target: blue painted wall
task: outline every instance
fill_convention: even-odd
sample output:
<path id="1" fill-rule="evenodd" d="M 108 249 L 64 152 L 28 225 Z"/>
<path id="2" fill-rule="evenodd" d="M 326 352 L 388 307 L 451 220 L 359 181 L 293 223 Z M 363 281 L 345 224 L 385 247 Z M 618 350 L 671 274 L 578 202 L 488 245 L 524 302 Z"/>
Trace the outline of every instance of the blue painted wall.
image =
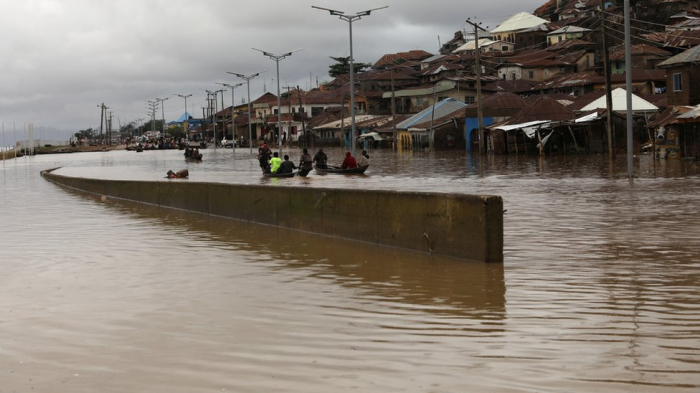
<path id="1" fill-rule="evenodd" d="M 471 130 L 478 129 L 478 118 L 465 118 L 465 131 L 466 151 L 472 151 L 472 145 Z M 494 124 L 494 119 L 490 117 L 483 117 L 483 123 L 484 127 Z"/>

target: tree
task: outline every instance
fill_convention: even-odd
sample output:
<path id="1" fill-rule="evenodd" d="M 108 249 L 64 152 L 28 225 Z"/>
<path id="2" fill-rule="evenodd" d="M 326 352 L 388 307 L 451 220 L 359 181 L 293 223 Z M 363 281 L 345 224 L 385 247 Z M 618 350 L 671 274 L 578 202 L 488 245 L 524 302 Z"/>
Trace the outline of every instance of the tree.
<path id="1" fill-rule="evenodd" d="M 95 130 L 91 129 L 93 128 L 89 128 L 87 129 L 78 131 L 78 132 L 73 135 L 78 139 L 84 139 L 82 138 L 88 139 L 92 138 L 95 134 Z"/>
<path id="2" fill-rule="evenodd" d="M 331 57 L 336 63 L 329 66 L 329 75 L 334 78 L 345 74 L 349 74 L 350 64 L 349 66 L 350 56 L 346 57 Z M 372 66 L 368 63 L 361 63 L 355 62 L 353 65 L 353 70 L 355 74 L 361 73 L 365 71 Z"/>

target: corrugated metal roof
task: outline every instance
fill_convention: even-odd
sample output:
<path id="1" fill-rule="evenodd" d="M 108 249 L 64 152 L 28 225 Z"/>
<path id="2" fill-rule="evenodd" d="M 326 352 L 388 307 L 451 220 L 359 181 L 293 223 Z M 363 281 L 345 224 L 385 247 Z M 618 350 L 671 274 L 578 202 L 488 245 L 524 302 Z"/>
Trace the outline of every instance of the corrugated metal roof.
<path id="1" fill-rule="evenodd" d="M 700 118 L 700 105 L 698 105 L 698 106 L 691 110 L 677 117 L 679 119 L 696 119 Z"/>
<path id="2" fill-rule="evenodd" d="M 563 121 L 574 120 L 575 117 L 573 112 L 565 106 L 554 100 L 545 96 L 538 99 L 530 106 L 523 109 L 507 121 L 506 124 L 514 124 L 545 120 L 548 121 Z"/>
<path id="3" fill-rule="evenodd" d="M 396 125 L 396 129 L 407 129 L 412 126 L 429 121 L 433 114 L 433 110 L 435 111 L 434 118 L 439 118 L 463 108 L 467 106 L 467 105 L 459 101 L 449 98 L 447 98 L 434 105 L 427 108 L 417 114 L 412 116 L 406 120 Z"/>
<path id="4" fill-rule="evenodd" d="M 523 98 L 513 93 L 507 92 L 497 92 L 482 99 L 482 108 L 517 108 L 521 109 L 528 106 L 528 102 Z M 477 108 L 478 104 L 477 103 L 473 103 L 468 106 L 468 108 Z"/>
<path id="5" fill-rule="evenodd" d="M 634 56 L 649 55 L 653 55 L 661 57 L 667 57 L 672 55 L 671 53 L 665 50 L 652 45 L 644 44 L 637 44 L 631 46 L 631 55 Z M 610 54 L 609 59 L 614 61 L 621 60 L 625 60 L 625 56 L 626 54 L 624 44 L 613 49 Z"/>
<path id="6" fill-rule="evenodd" d="M 681 115 L 690 111 L 694 108 L 693 107 L 683 106 L 679 106 L 675 107 L 669 107 L 656 117 L 656 119 L 648 125 L 651 127 L 665 126 L 665 125 L 677 123 L 677 118 Z"/>
<path id="7" fill-rule="evenodd" d="M 476 42 L 475 40 L 472 40 L 459 47 L 452 52 L 453 53 L 457 53 L 467 51 L 471 51 L 475 50 Z M 487 38 L 482 38 L 484 39 L 479 39 L 479 48 L 490 45 L 500 41 L 495 41 L 491 39 Z"/>
<path id="8" fill-rule="evenodd" d="M 486 91 L 506 92 L 521 93 L 527 93 L 532 92 L 534 87 L 540 84 L 539 82 L 522 79 L 516 80 L 501 80 L 495 81 L 491 83 L 486 84 L 481 88 Z"/>
<path id="9" fill-rule="evenodd" d="M 351 117 L 346 117 L 339 120 L 335 120 L 315 127 L 315 129 L 339 129 L 342 123 L 344 128 L 347 128 L 351 126 Z M 374 115 L 357 115 L 355 118 L 356 127 L 358 123 L 370 121 L 382 117 L 386 116 Z"/>
<path id="10" fill-rule="evenodd" d="M 407 52 L 401 52 L 393 54 L 385 54 L 373 65 L 373 69 L 374 68 L 391 65 L 399 64 L 405 61 L 419 61 L 429 57 L 434 56 L 433 55 L 423 50 L 412 50 Z"/>
<path id="11" fill-rule="evenodd" d="M 493 34 L 497 33 L 515 31 L 530 28 L 548 22 L 548 21 L 528 13 L 524 12 L 519 13 L 515 14 L 510 17 L 493 30 L 490 32 Z"/>
<path id="12" fill-rule="evenodd" d="M 455 88 L 454 83 L 441 83 L 434 86 L 420 86 L 415 88 L 411 88 L 403 90 L 395 91 L 394 94 L 395 97 L 410 97 L 423 96 L 450 90 Z M 392 92 L 384 92 L 382 95 L 383 98 L 391 98 Z"/>
<path id="13" fill-rule="evenodd" d="M 641 34 L 643 39 L 658 43 L 665 47 L 678 48 L 680 47 L 685 48 L 689 48 L 700 44 L 700 30 L 693 30 L 689 31 L 674 31 L 660 32 L 645 34 Z"/>
<path id="14" fill-rule="evenodd" d="M 681 64 L 699 62 L 700 60 L 700 45 L 698 45 L 681 53 L 670 58 L 658 64 L 658 67 L 668 67 L 677 65 Z"/>
<path id="15" fill-rule="evenodd" d="M 553 31 L 547 34 L 548 35 L 554 35 L 570 33 L 580 33 L 589 32 L 592 30 L 585 28 L 584 28 L 577 26 L 566 26 L 559 29 Z"/>

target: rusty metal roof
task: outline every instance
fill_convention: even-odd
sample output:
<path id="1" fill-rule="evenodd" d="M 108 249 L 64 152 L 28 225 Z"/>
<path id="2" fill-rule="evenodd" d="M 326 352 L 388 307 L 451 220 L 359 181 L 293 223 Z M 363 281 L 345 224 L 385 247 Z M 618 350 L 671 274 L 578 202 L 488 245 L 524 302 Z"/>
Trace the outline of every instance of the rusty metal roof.
<path id="1" fill-rule="evenodd" d="M 533 91 L 533 88 L 540 84 L 539 82 L 521 79 L 517 80 L 499 80 L 485 85 L 481 88 L 486 91 L 502 92 L 525 93 L 529 93 Z"/>
<path id="2" fill-rule="evenodd" d="M 690 31 L 673 31 L 659 32 L 647 34 L 642 34 L 642 37 L 647 40 L 657 43 L 664 47 L 675 48 L 689 48 L 700 44 L 700 30 L 692 30 Z"/>
<path id="3" fill-rule="evenodd" d="M 482 99 L 482 108 L 516 108 L 521 109 L 528 106 L 528 101 L 525 99 L 511 92 L 497 92 Z M 472 103 L 466 108 L 477 108 L 478 104 L 476 103 Z"/>
<path id="4" fill-rule="evenodd" d="M 646 44 L 637 44 L 631 46 L 631 55 L 634 56 L 649 55 L 653 55 L 659 57 L 668 57 L 673 54 L 665 50 L 652 45 Z M 613 49 L 610 54 L 609 59 L 614 61 L 621 60 L 625 60 L 625 51 L 624 44 Z"/>
<path id="5" fill-rule="evenodd" d="M 411 51 L 395 53 L 396 54 L 386 54 L 381 57 L 372 67 L 375 68 L 393 65 L 401 63 L 405 61 L 420 61 L 427 58 L 433 55 L 423 50 L 411 50 Z"/>
<path id="6" fill-rule="evenodd" d="M 574 112 L 555 100 L 544 96 L 539 98 L 531 105 L 523 109 L 504 123 L 507 124 L 515 124 L 546 120 L 549 121 L 563 121 L 574 120 L 575 118 Z"/>

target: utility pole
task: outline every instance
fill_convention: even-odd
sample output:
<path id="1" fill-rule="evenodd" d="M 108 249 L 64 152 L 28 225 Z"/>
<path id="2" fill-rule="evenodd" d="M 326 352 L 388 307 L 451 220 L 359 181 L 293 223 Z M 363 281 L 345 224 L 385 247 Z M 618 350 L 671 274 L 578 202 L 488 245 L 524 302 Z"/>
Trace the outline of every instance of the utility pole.
<path id="1" fill-rule="evenodd" d="M 291 95 L 291 89 L 295 88 L 293 87 L 295 86 L 284 86 L 281 88 L 287 89 L 288 97 L 288 113 L 290 113 L 292 112 Z"/>
<path id="2" fill-rule="evenodd" d="M 165 133 L 165 127 L 164 108 L 164 101 L 168 100 L 170 98 L 168 97 L 164 98 L 157 98 L 156 100 L 160 102 L 161 102 L 162 118 L 162 130 L 163 136 Z"/>
<path id="3" fill-rule="evenodd" d="M 102 137 L 104 118 L 105 106 L 103 102 L 101 105 L 97 105 L 101 108 L 101 113 L 100 132 L 100 139 L 101 141 Z"/>
<path id="4" fill-rule="evenodd" d="M 609 54 L 609 48 L 606 27 L 603 20 L 601 26 L 603 34 L 603 43 L 604 65 L 606 96 L 607 118 L 607 129 L 608 149 L 609 157 L 614 160 L 615 156 L 615 152 L 613 146 L 613 136 L 614 132 L 613 115 L 613 108 L 610 65 Z"/>
<path id="5" fill-rule="evenodd" d="M 213 116 L 214 122 L 214 145 L 216 150 L 217 141 L 216 126 L 216 115 L 218 112 L 218 106 L 217 97 L 219 93 L 221 93 L 222 99 L 222 108 L 221 108 L 223 111 L 223 98 L 224 94 L 223 93 L 227 90 L 225 89 L 219 89 L 221 90 L 214 91 L 214 112 Z M 222 130 L 223 135 L 225 130 Z M 222 119 L 222 126 L 224 122 Z"/>
<path id="6" fill-rule="evenodd" d="M 305 142 L 305 147 L 309 147 L 309 135 L 307 135 L 304 121 L 303 117 L 303 113 L 304 114 L 300 88 L 297 84 L 298 99 L 299 103 L 299 112 L 298 110 L 300 121 L 302 126 L 302 130 L 304 137 L 306 144 Z"/>
<path id="7" fill-rule="evenodd" d="M 112 143 L 112 127 L 113 111 L 110 111 L 109 114 L 107 130 L 107 133 L 108 145 L 111 145 Z"/>
<path id="8" fill-rule="evenodd" d="M 437 99 L 436 94 L 436 88 L 434 85 L 433 90 L 433 103 L 431 113 L 431 119 L 429 135 L 429 148 L 432 152 L 434 149 L 434 142 L 433 131 L 434 133 L 433 127 L 435 112 L 435 108 Z"/>
<path id="9" fill-rule="evenodd" d="M 148 101 L 150 110 L 151 120 L 151 128 L 152 136 L 155 136 L 155 114 L 158 107 L 158 102 L 157 100 L 155 101 Z"/>
<path id="10" fill-rule="evenodd" d="M 391 74 L 391 104 L 392 124 L 393 146 L 395 150 L 398 150 L 398 144 L 396 130 L 396 116 L 395 95 L 394 74 L 394 70 L 393 68 L 390 70 Z"/>
<path id="11" fill-rule="evenodd" d="M 288 109 L 289 119 L 290 119 L 288 122 L 287 141 L 285 142 L 289 143 L 291 142 L 292 128 L 293 117 L 292 114 L 291 90 L 295 87 L 293 86 L 284 86 L 283 88 L 287 89 Z"/>
<path id="12" fill-rule="evenodd" d="M 480 23 L 471 22 L 469 17 L 466 22 L 474 27 L 475 43 L 476 74 L 477 98 L 477 108 L 479 135 L 479 154 L 484 155 L 486 151 L 483 124 L 483 109 L 482 102 L 481 79 L 480 49 L 479 44 L 479 39 L 478 32 L 480 30 L 487 31 L 480 26 Z"/>
<path id="13" fill-rule="evenodd" d="M 206 122 L 207 116 L 205 110 L 206 112 L 207 107 L 201 107 L 203 116 L 202 117 L 202 124 L 203 122 L 202 128 L 203 134 L 206 135 L 206 131 L 207 127 L 206 126 Z M 209 96 L 207 96 L 207 101 L 209 104 Z"/>

